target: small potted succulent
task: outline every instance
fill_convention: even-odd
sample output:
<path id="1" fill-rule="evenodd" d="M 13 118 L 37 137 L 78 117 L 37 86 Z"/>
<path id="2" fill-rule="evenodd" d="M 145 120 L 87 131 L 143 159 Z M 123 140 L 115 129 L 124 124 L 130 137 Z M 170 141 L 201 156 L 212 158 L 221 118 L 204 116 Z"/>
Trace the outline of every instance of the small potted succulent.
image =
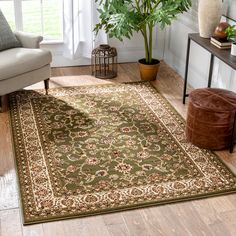
<path id="1" fill-rule="evenodd" d="M 162 29 L 166 26 L 171 24 L 172 20 L 176 19 L 177 15 L 187 11 L 191 5 L 191 0 L 95 0 L 99 6 L 98 10 L 99 14 L 100 22 L 96 25 L 95 30 L 97 32 L 101 29 L 105 29 L 106 33 L 108 33 L 109 37 L 114 37 L 122 41 L 124 37 L 128 38 L 132 37 L 133 32 L 141 32 L 144 40 L 145 54 L 145 58 L 139 60 L 139 67 L 142 80 L 155 80 L 157 74 L 160 62 L 159 60 L 153 58 L 153 28 L 159 23 Z"/>
<path id="2" fill-rule="evenodd" d="M 227 39 L 229 39 L 233 41 L 232 43 L 231 50 L 231 55 L 236 56 L 236 28 L 235 28 L 236 26 L 234 25 L 232 26 L 230 26 L 225 29 L 225 32 L 227 36 Z"/>

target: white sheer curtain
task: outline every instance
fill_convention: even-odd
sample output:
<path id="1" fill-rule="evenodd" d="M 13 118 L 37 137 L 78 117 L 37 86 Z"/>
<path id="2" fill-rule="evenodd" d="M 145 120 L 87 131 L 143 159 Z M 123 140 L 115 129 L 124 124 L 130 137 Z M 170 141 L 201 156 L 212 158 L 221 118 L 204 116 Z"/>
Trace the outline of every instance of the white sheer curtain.
<path id="1" fill-rule="evenodd" d="M 107 43 L 107 36 L 104 31 L 100 31 L 96 37 L 93 31 L 95 25 L 98 21 L 98 13 L 96 9 L 96 5 L 95 0 L 64 0 L 63 6 L 64 16 L 63 24 L 64 26 L 64 41 L 65 45 L 64 56 L 69 58 L 73 60 L 81 57 L 85 57 L 90 58 L 92 49 L 102 43 Z"/>

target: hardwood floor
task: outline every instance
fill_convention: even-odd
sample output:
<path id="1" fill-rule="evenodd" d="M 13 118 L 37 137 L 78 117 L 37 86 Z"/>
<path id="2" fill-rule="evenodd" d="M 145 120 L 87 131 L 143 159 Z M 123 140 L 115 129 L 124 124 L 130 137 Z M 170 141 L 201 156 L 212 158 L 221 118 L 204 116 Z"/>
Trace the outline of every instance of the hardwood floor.
<path id="1" fill-rule="evenodd" d="M 14 163 L 9 123 L 7 113 L 0 113 L 0 236 L 91 236 L 121 236 L 131 235 L 146 236 L 150 235 L 157 236 L 161 235 L 166 236 L 178 235 L 180 236 L 191 235 L 196 236 L 205 235 L 209 236 L 214 235 L 225 236 L 232 235 L 236 235 L 236 194 L 210 198 L 206 199 L 146 208 L 135 210 L 70 220 L 59 221 L 28 226 L 23 226 L 18 202 L 17 185 Z M 100 80 L 89 76 L 90 70 L 89 66 L 81 67 L 56 68 L 52 69 L 52 77 L 50 83 L 50 87 L 81 85 L 134 81 L 139 81 L 138 67 L 136 63 L 131 63 L 127 64 L 120 64 L 118 70 L 119 75 L 116 79 L 108 80 Z M 152 82 L 155 87 L 164 95 L 182 116 L 186 118 L 187 105 L 182 105 L 182 96 L 183 80 L 171 69 L 162 61 L 160 72 L 156 81 Z M 236 151 L 232 154 L 227 151 L 217 152 L 221 159 L 236 173 Z M 30 89 L 45 87 L 43 82 L 30 87 Z"/>

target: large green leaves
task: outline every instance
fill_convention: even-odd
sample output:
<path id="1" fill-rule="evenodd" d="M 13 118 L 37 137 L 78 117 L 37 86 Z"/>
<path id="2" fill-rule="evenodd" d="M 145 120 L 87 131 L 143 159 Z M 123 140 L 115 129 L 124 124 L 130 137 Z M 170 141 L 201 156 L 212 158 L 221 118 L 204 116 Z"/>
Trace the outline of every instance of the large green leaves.
<path id="1" fill-rule="evenodd" d="M 159 23 L 163 29 L 166 25 L 170 25 L 172 20 L 175 19 L 178 14 L 188 10 L 191 5 L 191 0 L 96 0 L 100 6 L 99 10 L 100 16 L 100 23 L 96 25 L 96 30 L 104 28 L 111 37 L 115 37 L 121 40 L 125 37 L 131 38 L 133 31 L 141 31 L 144 25 L 150 24 L 153 26 Z"/>
<path id="2" fill-rule="evenodd" d="M 108 33 L 110 37 L 115 37 L 121 40 L 125 37 L 129 38 L 132 36 L 132 32 L 135 31 L 139 31 L 138 24 L 141 21 L 142 15 L 135 11 L 131 0 L 105 0 L 99 2 L 102 7 L 98 9 L 98 10 L 100 14 L 100 23 L 96 25 L 96 32 L 100 29 L 104 28 L 107 33 Z"/>
<path id="3" fill-rule="evenodd" d="M 95 31 L 103 29 L 108 33 L 110 37 L 114 37 L 120 39 L 118 40 L 123 40 L 124 37 L 131 38 L 133 31 L 141 31 L 144 37 L 145 46 L 146 54 L 146 60 L 150 62 L 151 57 L 152 43 L 152 29 L 156 24 L 160 24 L 162 30 L 166 25 L 170 25 L 172 20 L 176 18 L 178 14 L 182 13 L 186 11 L 190 8 L 191 4 L 191 0 L 95 0 L 99 6 L 98 10 L 100 14 L 100 23 L 96 24 Z"/>
<path id="4" fill-rule="evenodd" d="M 147 18 L 146 21 L 147 23 L 151 23 L 153 25 L 159 23 L 162 29 L 167 25 L 170 25 L 172 20 L 175 19 L 176 19 L 177 15 L 184 12 L 188 10 L 188 9 L 191 5 L 191 1 L 189 0 L 162 0 L 164 1 L 160 1 L 159 8 L 151 9 L 150 14 Z"/>

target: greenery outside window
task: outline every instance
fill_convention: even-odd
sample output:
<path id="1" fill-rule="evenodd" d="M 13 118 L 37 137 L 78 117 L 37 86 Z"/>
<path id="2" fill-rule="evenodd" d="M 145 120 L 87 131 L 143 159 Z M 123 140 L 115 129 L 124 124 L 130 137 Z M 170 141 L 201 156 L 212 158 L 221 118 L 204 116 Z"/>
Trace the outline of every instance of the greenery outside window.
<path id="1" fill-rule="evenodd" d="M 45 41 L 63 41 L 63 0 L 0 0 L 0 7 L 8 21 L 13 30 L 17 30 L 39 34 L 44 36 Z"/>

